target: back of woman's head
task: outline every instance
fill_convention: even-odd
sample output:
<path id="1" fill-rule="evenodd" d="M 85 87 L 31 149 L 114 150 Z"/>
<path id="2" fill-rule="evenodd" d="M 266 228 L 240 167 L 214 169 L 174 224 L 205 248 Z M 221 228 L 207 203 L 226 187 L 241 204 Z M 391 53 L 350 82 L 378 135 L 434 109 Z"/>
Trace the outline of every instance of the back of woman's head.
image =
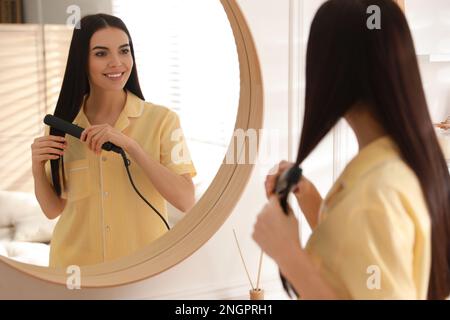
<path id="1" fill-rule="evenodd" d="M 304 121 L 298 155 L 297 164 L 301 163 L 340 119 L 355 105 L 365 105 L 398 146 L 404 160 L 416 174 L 420 182 L 428 207 L 432 223 L 432 265 L 428 295 L 429 299 L 442 299 L 450 294 L 450 179 L 448 169 L 437 140 L 427 106 L 412 38 L 405 16 L 393 0 L 330 0 L 321 6 L 312 23 L 307 50 L 305 112 Z M 371 28 L 372 19 L 379 19 L 381 25 Z"/>
<path id="2" fill-rule="evenodd" d="M 127 34 L 129 41 L 130 49 L 133 60 L 135 62 L 134 48 L 130 33 L 122 20 L 117 17 L 105 14 L 85 15 L 80 21 L 79 28 L 74 29 L 70 46 L 64 77 L 56 107 L 54 113 L 55 116 L 70 122 L 74 120 L 80 110 L 83 99 L 90 91 L 90 87 L 88 75 L 88 70 L 90 41 L 95 32 L 108 27 L 120 29 Z M 136 63 L 134 62 L 129 78 L 124 87 L 144 101 L 138 78 Z M 55 190 L 59 196 L 61 193 L 61 187 L 59 170 L 60 160 L 51 160 L 52 179 Z M 65 134 L 51 127 L 50 134 L 63 136 Z"/>

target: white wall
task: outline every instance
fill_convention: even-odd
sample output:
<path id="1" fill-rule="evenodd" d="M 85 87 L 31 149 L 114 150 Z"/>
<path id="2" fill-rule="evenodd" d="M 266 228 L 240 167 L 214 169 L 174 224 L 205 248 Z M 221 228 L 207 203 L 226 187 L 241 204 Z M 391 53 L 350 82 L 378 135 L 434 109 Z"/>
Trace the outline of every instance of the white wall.
<path id="1" fill-rule="evenodd" d="M 429 57 L 427 56 L 418 56 L 422 79 L 429 109 L 433 122 L 440 122 L 445 120 L 450 114 L 450 62 L 430 62 Z"/>
<path id="2" fill-rule="evenodd" d="M 406 14 L 410 27 L 412 30 L 422 78 L 428 106 L 433 123 L 438 123 L 443 121 L 450 117 L 450 1 L 446 0 L 432 0 L 428 2 L 417 0 L 406 0 Z M 450 170 L 450 133 L 441 130 L 437 130 L 442 147 Z"/>
<path id="3" fill-rule="evenodd" d="M 446 0 L 431 0 L 427 1 L 419 0 L 405 0 L 405 9 L 408 20 L 409 21 L 416 47 L 416 51 L 418 55 L 431 54 L 450 54 L 450 1 Z"/>
<path id="4" fill-rule="evenodd" d="M 248 294 L 249 285 L 234 241 L 232 229 L 236 229 L 249 269 L 255 282 L 258 264 L 259 250 L 250 238 L 256 214 L 265 202 L 263 186 L 264 175 L 270 164 L 264 164 L 256 167 L 247 188 L 232 215 L 214 236 L 199 250 L 190 257 L 175 267 L 161 274 L 141 282 L 116 288 L 102 289 L 83 289 L 76 291 L 70 291 L 62 287 L 34 279 L 0 263 L 0 298 L 56 298 L 60 299 L 81 298 L 91 299 L 96 298 L 157 298 L 222 299 L 245 298 Z M 240 0 L 243 11 L 253 32 L 260 55 L 265 88 L 265 128 L 279 129 L 282 136 L 287 137 L 288 107 L 288 80 L 289 0 Z M 265 256 L 261 283 L 266 292 L 267 298 L 284 298 L 278 276 L 278 268 Z M 281 150 L 285 150 L 279 158 L 287 158 L 287 138 L 282 140 Z"/>
<path id="5" fill-rule="evenodd" d="M 446 119 L 450 114 L 450 1 L 446 0 L 432 0 L 428 1 L 418 0 L 406 0 L 405 7 L 407 19 L 413 34 L 416 50 L 418 56 L 421 73 L 429 109 L 433 122 L 440 122 Z"/>

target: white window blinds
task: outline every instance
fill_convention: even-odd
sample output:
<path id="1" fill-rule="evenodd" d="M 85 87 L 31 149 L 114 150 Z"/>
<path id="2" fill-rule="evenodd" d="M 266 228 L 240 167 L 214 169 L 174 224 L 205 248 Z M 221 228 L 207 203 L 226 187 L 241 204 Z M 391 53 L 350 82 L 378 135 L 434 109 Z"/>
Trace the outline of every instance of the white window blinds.
<path id="1" fill-rule="evenodd" d="M 219 1 L 203 0 L 184 1 L 180 0 L 151 0 L 147 1 L 113 0 L 113 14 L 124 20 L 131 33 L 135 46 L 137 66 L 141 84 L 146 100 L 169 107 L 179 114 L 183 127 L 188 138 L 217 145 L 227 146 L 232 133 L 237 112 L 239 93 L 239 66 L 234 38 L 225 13 Z"/>
<path id="2" fill-rule="evenodd" d="M 238 108 L 240 83 L 238 56 L 233 34 L 225 12 L 219 1 L 203 0 L 149 0 L 145 1 L 113 0 L 113 15 L 120 17 L 126 24 L 131 34 L 135 48 L 136 63 L 142 90 L 147 101 L 165 106 L 178 113 L 198 175 L 196 182 L 200 185 L 199 192 L 209 184 L 221 164 L 232 136 Z"/>

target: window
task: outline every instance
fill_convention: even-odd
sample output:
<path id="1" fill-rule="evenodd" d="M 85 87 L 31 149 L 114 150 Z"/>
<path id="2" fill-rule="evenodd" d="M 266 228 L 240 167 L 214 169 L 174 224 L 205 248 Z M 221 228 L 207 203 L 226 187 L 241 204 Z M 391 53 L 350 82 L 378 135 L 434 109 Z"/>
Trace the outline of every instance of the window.
<path id="1" fill-rule="evenodd" d="M 136 61 L 141 86 L 146 100 L 153 103 L 163 105 L 175 111 L 179 116 L 198 175 L 195 179 L 198 193 L 202 193 L 214 177 L 224 157 L 233 132 L 239 100 L 239 89 L 240 85 L 238 56 L 231 28 L 222 6 L 219 1 L 203 0 L 151 0 L 145 1 L 113 0 L 113 14 L 121 18 L 128 27 L 135 47 Z"/>
<path id="2" fill-rule="evenodd" d="M 30 146 L 34 138 L 44 133 L 44 126 L 42 120 L 45 114 L 53 112 L 58 96 L 64 72 L 72 31 L 64 26 L 53 25 L 17 24 L 0 24 L 0 97 L 0 108 L 2 112 L 0 119 L 0 151 L 2 155 L 0 162 L 0 190 L 23 191 L 29 192 L 33 191 L 33 181 L 31 173 L 31 155 Z"/>

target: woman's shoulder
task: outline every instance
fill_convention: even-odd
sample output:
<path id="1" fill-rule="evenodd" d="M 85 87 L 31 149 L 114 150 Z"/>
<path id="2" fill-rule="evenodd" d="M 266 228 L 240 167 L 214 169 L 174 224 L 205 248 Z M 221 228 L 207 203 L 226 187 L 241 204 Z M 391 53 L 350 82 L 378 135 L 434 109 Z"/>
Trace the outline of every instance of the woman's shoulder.
<path id="1" fill-rule="evenodd" d="M 149 117 L 153 119 L 161 120 L 165 118 L 169 118 L 178 117 L 175 111 L 171 110 L 169 107 L 149 101 L 146 101 L 137 95 L 130 91 L 127 91 L 128 96 L 128 100 L 127 104 L 128 104 L 129 111 L 132 115 L 147 118 Z"/>
<path id="2" fill-rule="evenodd" d="M 362 178 L 363 183 L 372 189 L 389 188 L 403 192 L 407 191 L 412 192 L 417 192 L 421 191 L 420 182 L 416 174 L 408 164 L 399 156 L 391 158 L 379 164 L 366 173 Z"/>
<path id="3" fill-rule="evenodd" d="M 178 117 L 177 113 L 168 107 L 160 104 L 156 104 L 148 101 L 144 101 L 143 106 L 143 111 L 142 116 L 147 117 L 156 118 L 161 120 L 164 119 L 178 118 Z"/>
<path id="4" fill-rule="evenodd" d="M 373 212 L 378 212 L 382 211 L 397 218 L 402 217 L 414 220 L 424 226 L 429 225 L 429 217 L 428 208 L 420 181 L 415 173 L 412 169 L 404 160 L 399 157 L 385 162 L 367 173 L 358 188 L 360 193 L 361 198 L 365 198 L 369 202 L 368 206 L 371 207 Z"/>

